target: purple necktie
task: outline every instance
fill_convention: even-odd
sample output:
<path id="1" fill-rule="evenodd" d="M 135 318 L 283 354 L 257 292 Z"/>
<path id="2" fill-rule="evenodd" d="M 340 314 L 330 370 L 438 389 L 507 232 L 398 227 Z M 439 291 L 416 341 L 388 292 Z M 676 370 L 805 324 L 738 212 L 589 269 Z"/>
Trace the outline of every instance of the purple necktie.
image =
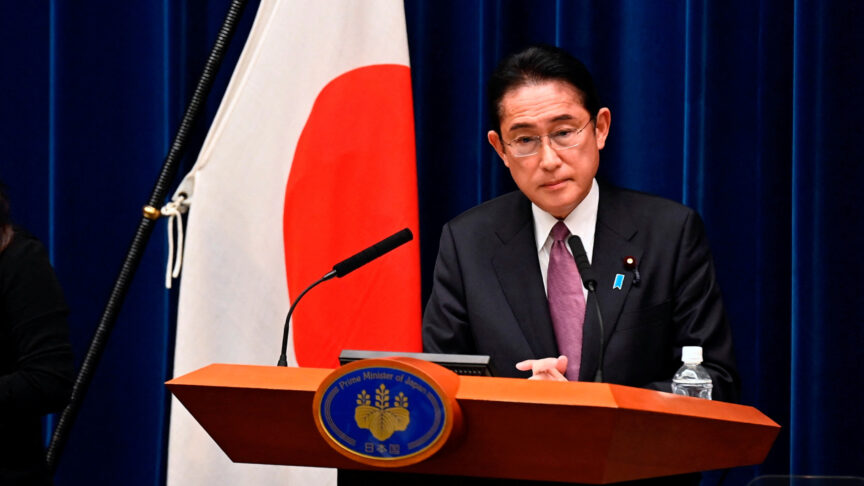
<path id="1" fill-rule="evenodd" d="M 561 220 L 550 230 L 553 239 L 547 275 L 547 290 L 550 313 L 560 353 L 568 358 L 566 377 L 572 381 L 578 380 L 580 364 L 586 304 L 582 288 L 582 281 L 573 257 L 566 248 L 570 233 L 565 224 Z"/>

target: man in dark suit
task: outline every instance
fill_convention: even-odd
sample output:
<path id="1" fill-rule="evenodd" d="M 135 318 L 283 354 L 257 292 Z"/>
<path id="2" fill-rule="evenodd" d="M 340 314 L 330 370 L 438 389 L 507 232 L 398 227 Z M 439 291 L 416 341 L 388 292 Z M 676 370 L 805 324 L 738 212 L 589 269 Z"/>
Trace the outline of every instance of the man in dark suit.
<path id="1" fill-rule="evenodd" d="M 662 198 L 597 183 L 595 176 L 611 123 L 610 109 L 601 107 L 590 75 L 583 64 L 561 49 L 535 46 L 503 60 L 489 82 L 490 117 L 494 125 L 487 138 L 504 162 L 520 190 L 489 201 L 458 216 L 443 227 L 432 291 L 423 320 L 424 351 L 490 355 L 495 375 L 560 380 L 593 380 L 601 365 L 604 382 L 671 391 L 671 377 L 681 365 L 681 346 L 703 346 L 704 366 L 712 376 L 714 399 L 736 401 L 740 387 L 734 361 L 731 337 L 702 221 L 692 209 Z M 561 247 L 557 249 L 553 229 L 563 226 L 561 234 L 581 237 L 597 281 L 596 297 L 579 284 L 561 301 Z M 602 337 L 594 302 L 596 298 L 602 316 Z M 601 364 L 601 342 L 605 349 Z M 565 305 L 578 300 L 576 307 Z"/>
<path id="2" fill-rule="evenodd" d="M 560 49 L 535 46 L 503 60 L 489 82 L 490 117 L 494 125 L 487 138 L 510 171 L 520 191 L 507 194 L 465 212 L 443 227 L 432 291 L 422 322 L 425 352 L 491 355 L 495 375 L 560 380 L 593 380 L 600 364 L 600 345 L 604 342 L 603 375 L 604 382 L 671 391 L 671 378 L 680 365 L 681 346 L 702 345 L 705 365 L 712 377 L 715 399 L 736 400 L 739 387 L 729 331 L 702 222 L 694 211 L 672 201 L 596 183 L 595 177 L 611 121 L 611 111 L 600 106 L 589 72 L 579 61 Z M 340 471 L 339 484 L 415 484 L 486 485 L 547 484 L 493 479 Z M 593 300 L 576 274 L 574 283 L 561 280 L 560 263 L 576 266 L 571 255 L 550 235 L 563 225 L 565 233 L 580 236 L 597 279 L 596 295 L 603 321 L 603 340 Z M 698 485 L 698 473 L 626 483 L 636 485 Z M 562 286 L 566 303 L 564 312 L 559 305 Z"/>

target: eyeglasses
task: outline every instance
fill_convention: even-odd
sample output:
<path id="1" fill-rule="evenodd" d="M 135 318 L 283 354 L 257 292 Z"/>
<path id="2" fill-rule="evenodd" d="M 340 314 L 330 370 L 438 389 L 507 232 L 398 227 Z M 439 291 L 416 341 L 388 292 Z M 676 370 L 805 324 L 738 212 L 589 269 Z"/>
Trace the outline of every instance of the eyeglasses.
<path id="1" fill-rule="evenodd" d="M 540 150 L 541 144 L 544 137 L 548 138 L 553 149 L 560 150 L 569 149 L 579 145 L 579 136 L 593 119 L 589 119 L 583 127 L 577 130 L 571 129 L 560 129 L 546 135 L 522 136 L 516 138 L 505 144 L 513 149 L 513 155 L 517 157 L 527 157 L 537 154 Z"/>

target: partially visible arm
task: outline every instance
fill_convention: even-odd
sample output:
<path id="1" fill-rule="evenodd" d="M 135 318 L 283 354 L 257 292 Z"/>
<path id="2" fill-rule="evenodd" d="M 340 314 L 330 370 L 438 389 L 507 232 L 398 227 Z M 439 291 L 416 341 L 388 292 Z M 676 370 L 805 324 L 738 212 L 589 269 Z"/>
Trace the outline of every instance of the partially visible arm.
<path id="1" fill-rule="evenodd" d="M 434 274 L 432 291 L 424 313 L 423 326 L 424 352 L 443 353 L 472 354 L 477 352 L 468 317 L 464 283 L 457 250 L 449 225 L 445 225 L 442 232 Z M 566 381 L 565 377 L 567 357 L 528 360 L 517 363 L 516 368 L 522 371 L 532 371 L 532 379 Z"/>
<path id="2" fill-rule="evenodd" d="M 713 386 L 712 399 L 737 403 L 740 393 L 740 380 L 737 372 L 732 345 L 732 338 L 715 273 L 715 268 L 702 221 L 696 213 L 692 212 L 685 222 L 682 230 L 674 277 L 675 284 L 672 317 L 675 330 L 675 347 L 679 357 L 683 346 L 697 345 L 703 348 L 703 365 L 712 378 Z M 644 387 L 671 393 L 671 375 L 667 380 L 650 383 Z"/>
<path id="3" fill-rule="evenodd" d="M 0 378 L 0 414 L 23 412 L 39 415 L 62 410 L 69 398 L 74 377 L 73 358 L 66 318 L 68 311 L 59 285 L 43 248 L 36 240 L 27 239 L 10 245 L 0 256 L 0 324 L 3 374 Z"/>

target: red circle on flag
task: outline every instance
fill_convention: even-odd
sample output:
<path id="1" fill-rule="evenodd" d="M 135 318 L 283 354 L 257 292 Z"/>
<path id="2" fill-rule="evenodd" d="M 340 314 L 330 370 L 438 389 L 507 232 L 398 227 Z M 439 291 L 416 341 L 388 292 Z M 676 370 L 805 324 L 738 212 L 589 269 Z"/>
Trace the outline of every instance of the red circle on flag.
<path id="1" fill-rule="evenodd" d="M 298 141 L 286 188 L 283 225 L 287 282 L 291 299 L 330 270 L 334 264 L 405 227 L 410 228 L 415 236 L 414 240 L 344 277 L 327 282 L 305 296 L 292 317 L 294 351 L 299 366 L 336 367 L 339 352 L 344 349 L 359 349 L 397 351 L 419 351 L 421 347 L 420 328 L 420 284 L 416 169 L 410 72 L 406 65 L 372 65 L 349 71 L 334 79 L 320 92 Z"/>

